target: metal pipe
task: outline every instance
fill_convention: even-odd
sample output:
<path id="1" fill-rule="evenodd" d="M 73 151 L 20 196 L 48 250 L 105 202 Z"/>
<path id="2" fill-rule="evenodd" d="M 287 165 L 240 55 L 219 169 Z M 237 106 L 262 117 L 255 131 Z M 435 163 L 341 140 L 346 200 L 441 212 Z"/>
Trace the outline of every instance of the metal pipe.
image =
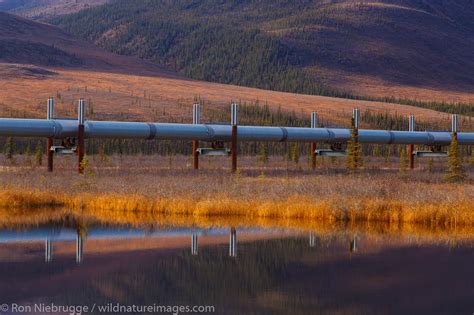
<path id="1" fill-rule="evenodd" d="M 81 174 L 84 172 L 84 167 L 83 163 L 85 147 L 84 143 L 85 133 L 85 128 L 84 124 L 85 120 L 85 107 L 84 100 L 80 98 L 79 102 L 78 113 L 78 145 L 77 149 L 78 161 L 78 173 Z"/>
<path id="2" fill-rule="evenodd" d="M 415 117 L 412 113 L 409 117 L 409 130 L 410 132 L 414 132 L 415 130 Z"/>
<path id="3" fill-rule="evenodd" d="M 199 103 L 195 103 L 193 106 L 193 123 L 194 125 L 198 125 L 201 124 L 200 119 L 200 105 Z"/>
<path id="4" fill-rule="evenodd" d="M 231 125 L 237 125 L 238 123 L 238 114 L 239 108 L 237 103 L 232 103 L 231 106 Z"/>
<path id="5" fill-rule="evenodd" d="M 458 116 L 457 114 L 453 114 L 452 117 L 452 132 L 453 134 L 458 132 Z"/>
<path id="6" fill-rule="evenodd" d="M 54 119 L 55 114 L 54 113 L 54 99 L 53 97 L 49 97 L 47 103 L 47 119 L 49 120 Z"/>
<path id="7" fill-rule="evenodd" d="M 48 137 L 47 144 L 47 168 L 48 172 L 53 172 L 53 152 L 51 148 L 54 144 L 54 138 L 52 137 Z M 54 119 L 55 114 L 54 113 L 54 99 L 53 97 L 49 97 L 47 103 L 47 120 L 51 120 Z"/>
<path id="8" fill-rule="evenodd" d="M 360 128 L 359 127 L 359 110 L 360 109 L 356 108 L 354 109 L 353 110 L 354 127 L 356 129 Z"/>
<path id="9" fill-rule="evenodd" d="M 175 140 L 224 141 L 230 142 L 232 138 L 232 125 L 212 125 L 202 124 L 198 125 L 186 124 L 103 121 L 84 121 L 85 138 L 109 138 L 144 139 Z M 237 141 L 284 142 L 282 141 L 299 142 L 344 143 L 350 139 L 351 129 L 324 128 L 280 127 L 252 126 L 244 126 L 238 125 Z M 56 138 L 77 137 L 78 133 L 77 120 L 56 119 L 52 120 L 30 119 L 10 119 L 0 118 L 0 136 L 11 137 L 52 137 Z M 450 145 L 452 132 L 418 131 L 413 132 L 405 131 L 396 131 L 359 129 L 359 142 L 377 144 L 405 144 L 436 145 Z M 474 145 L 474 133 L 458 132 L 458 145 Z"/>
<path id="10" fill-rule="evenodd" d="M 412 144 L 408 144 L 407 151 L 408 151 L 409 163 L 409 167 L 410 169 L 414 169 L 414 145 Z M 410 114 L 409 119 L 409 132 L 414 132 L 415 130 L 415 118 L 413 114 Z"/>
<path id="11" fill-rule="evenodd" d="M 193 167 L 195 170 L 199 169 L 199 155 L 198 151 L 199 145 L 199 140 L 193 140 L 192 145 L 193 163 Z M 199 103 L 195 103 L 193 107 L 193 125 L 199 125 L 200 123 L 200 105 Z"/>
<path id="12" fill-rule="evenodd" d="M 82 98 L 79 100 L 78 109 L 78 124 L 80 125 L 84 125 L 85 119 L 85 103 L 83 99 Z"/>
<path id="13" fill-rule="evenodd" d="M 316 167 L 316 150 L 317 144 L 314 142 L 312 142 L 310 146 L 311 167 L 314 170 Z M 312 112 L 311 115 L 311 128 L 318 128 L 318 116 L 317 112 Z"/>
<path id="14" fill-rule="evenodd" d="M 238 142 L 237 144 L 238 138 L 238 131 L 237 127 L 238 119 L 238 111 L 239 109 L 238 104 L 234 103 L 231 106 L 231 124 L 232 128 L 231 133 L 231 155 L 232 165 L 231 169 L 232 173 L 236 173 L 237 171 L 237 160 Z"/>
<path id="15" fill-rule="evenodd" d="M 319 120 L 318 113 L 316 112 L 312 112 L 311 115 L 311 128 L 318 128 L 319 124 Z"/>

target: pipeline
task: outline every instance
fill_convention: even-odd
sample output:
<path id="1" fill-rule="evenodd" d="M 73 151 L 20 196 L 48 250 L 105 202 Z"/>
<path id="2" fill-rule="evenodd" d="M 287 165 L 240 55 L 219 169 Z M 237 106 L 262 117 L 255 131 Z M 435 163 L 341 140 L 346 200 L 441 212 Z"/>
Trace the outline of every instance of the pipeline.
<path id="1" fill-rule="evenodd" d="M 107 121 L 84 121 L 85 138 L 104 139 L 110 138 L 133 139 L 186 140 L 194 140 L 210 142 L 218 141 L 231 142 L 232 130 L 232 125 L 198 124 L 159 123 Z M 245 126 L 238 126 L 238 141 L 297 142 L 345 143 L 351 138 L 351 129 L 287 127 Z M 59 139 L 78 136 L 78 120 L 56 119 L 45 120 L 39 119 L 14 119 L 0 118 L 0 136 L 13 137 L 50 137 Z M 449 145 L 452 134 L 448 132 L 418 131 L 396 131 L 359 129 L 359 142 L 374 144 L 413 144 L 433 146 Z M 474 145 L 474 133 L 458 132 L 457 137 L 459 145 Z"/>

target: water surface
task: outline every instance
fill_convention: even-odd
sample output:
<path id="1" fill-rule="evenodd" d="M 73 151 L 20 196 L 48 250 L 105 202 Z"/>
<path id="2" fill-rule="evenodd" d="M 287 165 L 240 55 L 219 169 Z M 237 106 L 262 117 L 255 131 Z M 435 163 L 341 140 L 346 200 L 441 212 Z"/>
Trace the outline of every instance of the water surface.
<path id="1" fill-rule="evenodd" d="M 47 226 L 0 231 L 0 303 L 27 305 L 38 303 L 54 303 L 58 305 L 106 305 L 113 302 L 122 305 L 148 305 L 187 306 L 202 305 L 214 306 L 215 314 L 474 314 L 474 253 L 472 241 L 426 240 L 408 235 L 385 236 L 343 231 L 321 234 L 306 230 L 273 228 L 214 228 L 176 227 L 137 229 L 126 227 L 100 225 L 81 229 Z"/>

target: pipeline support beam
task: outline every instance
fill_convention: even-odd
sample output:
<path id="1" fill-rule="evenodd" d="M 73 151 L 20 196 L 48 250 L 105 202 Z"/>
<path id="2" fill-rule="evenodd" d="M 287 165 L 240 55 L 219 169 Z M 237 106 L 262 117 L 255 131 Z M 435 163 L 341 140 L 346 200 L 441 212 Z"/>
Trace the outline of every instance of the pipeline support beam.
<path id="1" fill-rule="evenodd" d="M 199 145 L 199 140 L 193 140 L 192 145 L 193 165 L 193 169 L 197 170 L 198 168 L 199 170 L 199 151 L 198 153 Z M 199 125 L 200 123 L 200 105 L 201 104 L 197 103 L 193 105 L 193 125 Z"/>
<path id="2" fill-rule="evenodd" d="M 235 103 L 231 105 L 231 124 L 232 128 L 231 137 L 231 149 L 232 169 L 232 173 L 236 173 L 237 171 L 237 162 L 238 146 L 237 139 L 238 141 L 238 136 L 237 132 L 238 132 L 237 126 L 238 120 L 238 104 Z"/>
<path id="3" fill-rule="evenodd" d="M 85 119 L 84 114 L 85 116 L 85 109 L 84 100 L 80 98 L 79 102 L 78 111 L 78 144 L 77 148 L 78 162 L 78 173 L 83 175 L 84 171 L 84 164 L 83 166 L 84 153 L 85 145 L 84 147 L 85 129 L 84 123 Z"/>
<path id="4" fill-rule="evenodd" d="M 48 172 L 53 172 L 53 152 L 51 148 L 54 144 L 54 138 L 52 137 L 48 137 L 46 150 L 47 148 L 47 168 Z M 53 120 L 54 118 L 54 99 L 53 97 L 49 97 L 47 103 L 47 120 Z"/>
<path id="5" fill-rule="evenodd" d="M 310 146 L 311 167 L 314 170 L 316 167 L 316 154 L 317 144 L 314 142 L 312 142 Z M 312 112 L 311 115 L 311 128 L 318 128 L 318 115 L 316 112 Z"/>

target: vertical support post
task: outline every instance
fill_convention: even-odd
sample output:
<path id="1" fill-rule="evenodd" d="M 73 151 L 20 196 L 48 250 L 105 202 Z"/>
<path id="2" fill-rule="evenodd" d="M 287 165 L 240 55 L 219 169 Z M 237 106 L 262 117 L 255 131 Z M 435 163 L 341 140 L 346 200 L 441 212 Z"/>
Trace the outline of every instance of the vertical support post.
<path id="1" fill-rule="evenodd" d="M 198 151 L 199 145 L 199 141 L 197 140 L 193 140 L 192 144 L 193 158 L 193 169 L 197 170 L 198 168 L 199 170 L 199 155 Z M 200 104 L 196 102 L 193 106 L 193 124 L 200 124 Z"/>
<path id="2" fill-rule="evenodd" d="M 198 235 L 194 233 L 192 234 L 191 247 L 191 254 L 194 255 L 198 255 Z"/>
<path id="3" fill-rule="evenodd" d="M 53 172 L 53 152 L 51 149 L 54 144 L 54 138 L 52 137 L 48 137 L 47 144 L 47 168 L 48 172 Z M 47 119 L 50 120 L 54 119 L 54 101 L 53 97 L 49 97 L 47 103 Z"/>
<path id="4" fill-rule="evenodd" d="M 78 171 L 81 175 L 84 171 L 83 167 L 84 149 L 84 134 L 85 110 L 85 106 L 84 101 L 82 98 L 79 100 L 78 111 L 78 145 L 77 149 L 78 159 Z"/>
<path id="5" fill-rule="evenodd" d="M 233 226 L 231 229 L 230 235 L 229 246 L 229 256 L 232 257 L 236 257 L 237 255 L 237 245 L 236 230 Z"/>
<path id="6" fill-rule="evenodd" d="M 457 134 L 459 126 L 458 121 L 458 116 L 457 114 L 453 114 L 452 117 L 452 139 L 457 139 Z"/>
<path id="7" fill-rule="evenodd" d="M 414 146 L 413 144 L 409 144 L 408 146 L 408 150 L 409 164 L 409 168 L 413 170 L 414 168 Z M 415 118 L 413 114 L 412 113 L 409 117 L 409 130 L 410 132 L 414 132 L 415 130 Z"/>
<path id="8" fill-rule="evenodd" d="M 313 170 L 316 168 L 316 152 L 315 154 L 316 148 L 316 143 L 312 142 L 310 147 L 311 161 L 311 166 Z M 318 116 L 317 112 L 312 112 L 311 115 L 311 128 L 318 128 Z"/>
<path id="9" fill-rule="evenodd" d="M 353 113 L 354 125 L 355 129 L 359 129 L 359 110 L 360 109 L 357 108 L 353 109 Z"/>
<path id="10" fill-rule="evenodd" d="M 48 263 L 52 261 L 52 240 L 48 238 L 45 242 L 45 262 Z"/>
<path id="11" fill-rule="evenodd" d="M 453 134 L 457 134 L 459 126 L 458 120 L 458 116 L 457 114 L 453 114 L 451 118 L 452 122 L 452 132 Z"/>
<path id="12" fill-rule="evenodd" d="M 231 151 L 232 167 L 232 173 L 236 173 L 237 169 L 237 154 L 238 148 L 237 139 L 237 135 L 238 113 L 238 107 L 239 105 L 235 103 L 234 102 L 231 106 L 231 115 L 232 137 Z"/>
<path id="13" fill-rule="evenodd" d="M 81 236 L 78 230 L 76 238 L 76 263 L 81 263 L 83 259 L 83 239 L 82 234 Z"/>

